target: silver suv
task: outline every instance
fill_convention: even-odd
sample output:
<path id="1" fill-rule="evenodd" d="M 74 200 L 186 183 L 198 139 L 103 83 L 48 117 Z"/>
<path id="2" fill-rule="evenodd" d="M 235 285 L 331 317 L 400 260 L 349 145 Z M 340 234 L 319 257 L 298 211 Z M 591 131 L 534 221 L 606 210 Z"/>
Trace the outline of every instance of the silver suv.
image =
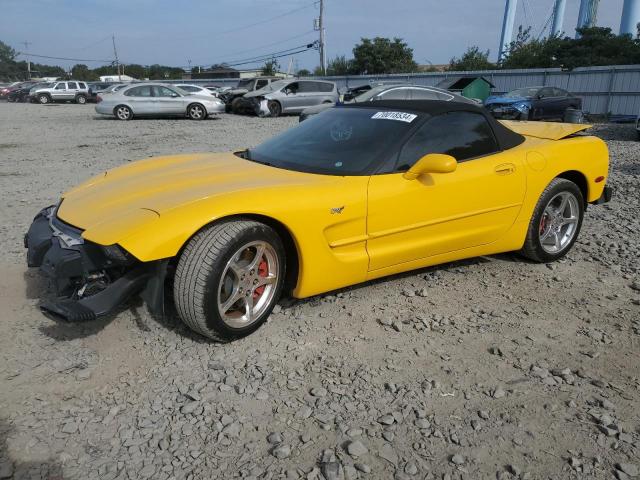
<path id="1" fill-rule="evenodd" d="M 69 81 L 60 81 L 52 83 L 43 88 L 35 88 L 29 91 L 30 98 L 42 104 L 46 104 L 55 102 L 72 101 L 79 104 L 85 104 L 90 96 L 87 83 L 83 81 L 67 80 Z"/>
<path id="2" fill-rule="evenodd" d="M 333 105 L 339 100 L 339 94 L 335 82 L 315 80 L 293 80 L 289 79 L 274 82 L 259 90 L 245 94 L 243 98 L 253 101 L 256 112 L 260 115 L 268 115 L 276 117 L 282 114 L 299 113 L 308 107 L 322 104 Z"/>

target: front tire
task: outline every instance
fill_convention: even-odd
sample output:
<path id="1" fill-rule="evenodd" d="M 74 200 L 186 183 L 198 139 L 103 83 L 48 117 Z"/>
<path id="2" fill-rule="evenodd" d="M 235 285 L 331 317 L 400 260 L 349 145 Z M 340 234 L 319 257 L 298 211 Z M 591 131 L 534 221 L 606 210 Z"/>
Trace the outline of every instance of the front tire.
<path id="1" fill-rule="evenodd" d="M 44 94 L 43 94 L 38 97 L 39 104 L 46 104 L 51 103 L 52 100 L 51 99 L 48 95 Z"/>
<path id="2" fill-rule="evenodd" d="M 236 97 L 231 103 L 231 112 L 235 114 L 241 114 L 242 112 L 242 105 L 243 101 L 240 97 Z"/>
<path id="3" fill-rule="evenodd" d="M 177 310 L 183 322 L 193 330 L 211 339 L 224 342 L 243 337 L 255 331 L 269 316 L 281 294 L 285 273 L 285 252 L 281 239 L 271 228 L 264 224 L 248 220 L 234 220 L 213 225 L 202 230 L 189 241 L 179 259 L 175 274 L 174 297 Z"/>
<path id="4" fill-rule="evenodd" d="M 520 254 L 536 262 L 543 263 L 555 261 L 565 256 L 573 246 L 580 232 L 584 214 L 584 198 L 580 189 L 576 184 L 566 179 L 555 178 L 543 192 L 534 210 L 529 226 L 525 242 Z"/>
<path id="5" fill-rule="evenodd" d="M 197 104 L 191 104 L 187 109 L 187 116 L 192 120 L 203 120 L 207 118 L 207 112 L 204 106 L 196 103 Z"/>
<path id="6" fill-rule="evenodd" d="M 279 117 L 282 113 L 282 108 L 281 104 L 277 101 L 276 101 L 270 100 L 272 101 L 268 101 L 268 107 L 270 114 L 270 116 L 275 117 Z"/>

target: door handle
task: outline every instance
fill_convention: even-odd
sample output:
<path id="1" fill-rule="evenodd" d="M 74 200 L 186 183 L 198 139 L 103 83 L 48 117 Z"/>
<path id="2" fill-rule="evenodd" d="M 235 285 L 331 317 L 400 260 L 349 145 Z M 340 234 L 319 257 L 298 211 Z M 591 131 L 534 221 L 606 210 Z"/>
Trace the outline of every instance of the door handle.
<path id="1" fill-rule="evenodd" d="M 514 164 L 510 163 L 504 163 L 506 164 L 501 164 L 496 166 L 494 170 L 496 174 L 501 175 L 506 175 L 514 173 L 516 168 Z"/>

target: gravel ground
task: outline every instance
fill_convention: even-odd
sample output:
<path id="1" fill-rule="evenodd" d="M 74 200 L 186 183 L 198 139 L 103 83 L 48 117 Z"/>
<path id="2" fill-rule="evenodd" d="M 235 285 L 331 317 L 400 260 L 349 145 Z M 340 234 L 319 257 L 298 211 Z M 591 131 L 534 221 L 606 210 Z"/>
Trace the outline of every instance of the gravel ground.
<path id="1" fill-rule="evenodd" d="M 56 324 L 39 313 L 36 300 L 43 285 L 37 274 L 26 270 L 22 236 L 38 208 L 55 202 L 60 192 L 96 173 L 135 159 L 163 154 L 226 150 L 251 146 L 297 122 L 296 118 L 261 119 L 226 115 L 202 122 L 183 120 L 140 120 L 126 123 L 95 117 L 92 106 L 62 105 L 47 106 L 4 103 L 0 105 L 0 184 L 5 202 L 0 212 L 1 269 L 0 286 L 0 478 L 87 479 L 328 479 L 593 479 L 628 479 L 640 475 L 640 385 L 640 147 L 630 126 L 598 126 L 593 131 L 608 142 L 612 158 L 611 184 L 617 191 L 611 204 L 588 209 L 580 239 L 565 260 L 548 266 L 528 263 L 511 254 L 480 258 L 431 268 L 300 301 L 283 301 L 266 325 L 250 337 L 228 345 L 212 344 L 188 331 L 172 313 L 161 321 L 151 318 L 138 300 L 113 317 L 82 325 Z"/>

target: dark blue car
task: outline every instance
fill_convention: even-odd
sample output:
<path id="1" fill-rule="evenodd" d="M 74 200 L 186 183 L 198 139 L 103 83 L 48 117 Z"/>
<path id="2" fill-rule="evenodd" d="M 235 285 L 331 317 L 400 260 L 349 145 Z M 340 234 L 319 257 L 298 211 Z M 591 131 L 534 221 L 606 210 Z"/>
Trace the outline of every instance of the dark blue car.
<path id="1" fill-rule="evenodd" d="M 565 90 L 554 87 L 527 87 L 517 89 L 500 96 L 490 96 L 485 102 L 485 106 L 494 117 L 502 119 L 529 120 L 554 119 L 564 119 L 568 109 L 582 110 L 582 100 Z"/>

